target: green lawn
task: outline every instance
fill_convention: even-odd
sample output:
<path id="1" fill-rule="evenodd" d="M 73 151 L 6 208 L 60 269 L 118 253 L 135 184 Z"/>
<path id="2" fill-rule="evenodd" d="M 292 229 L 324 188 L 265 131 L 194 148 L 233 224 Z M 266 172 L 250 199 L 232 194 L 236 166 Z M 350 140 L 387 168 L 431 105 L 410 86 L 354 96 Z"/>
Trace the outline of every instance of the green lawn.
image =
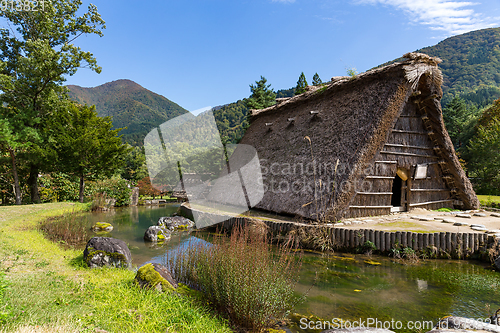
<path id="1" fill-rule="evenodd" d="M 484 205 L 489 202 L 493 202 L 499 204 L 500 204 L 500 196 L 482 195 L 477 195 L 477 196 L 481 203 L 481 205 Z"/>
<path id="2" fill-rule="evenodd" d="M 206 308 L 189 298 L 175 295 L 141 290 L 133 284 L 135 273 L 129 270 L 117 269 L 87 269 L 83 264 L 81 251 L 66 250 L 46 239 L 37 229 L 39 222 L 50 216 L 60 215 L 68 211 L 86 209 L 85 205 L 70 203 L 52 203 L 48 204 L 0 207 L 0 332 L 95 332 L 101 330 L 112 332 L 231 332 L 226 323 L 216 317 Z"/>

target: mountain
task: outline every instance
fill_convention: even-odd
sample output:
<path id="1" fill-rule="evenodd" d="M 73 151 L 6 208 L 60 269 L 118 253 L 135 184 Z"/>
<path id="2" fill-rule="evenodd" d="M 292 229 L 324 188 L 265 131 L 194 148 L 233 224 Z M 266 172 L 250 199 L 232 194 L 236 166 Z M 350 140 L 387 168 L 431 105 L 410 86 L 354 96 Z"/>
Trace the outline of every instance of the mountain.
<path id="1" fill-rule="evenodd" d="M 484 107 L 500 97 L 500 28 L 490 28 L 471 32 L 464 34 L 450 37 L 433 46 L 423 48 L 416 51 L 427 54 L 431 56 L 440 58 L 444 61 L 438 66 L 442 69 L 444 79 L 442 104 L 445 105 L 457 94 L 461 96 L 464 100 L 474 103 L 477 107 Z"/>
<path id="2" fill-rule="evenodd" d="M 443 62 L 439 64 L 444 76 L 442 105 L 444 106 L 457 94 L 467 101 L 481 108 L 500 98 L 500 27 L 475 31 L 445 39 L 436 45 L 417 50 L 428 55 L 441 58 Z M 72 85 L 67 87 L 70 89 L 70 97 L 77 102 L 95 106 L 100 116 L 113 116 L 113 123 L 116 128 L 128 127 L 121 132 L 125 141 L 135 145 L 142 145 L 143 138 L 151 129 L 170 119 L 188 111 L 175 103 L 160 95 L 154 93 L 129 80 L 118 80 L 93 88 L 84 88 Z M 235 102 L 214 108 L 214 115 L 222 138 L 231 142 L 237 142 L 243 135 L 248 125 L 247 118 L 248 111 L 243 100 Z M 277 98 L 294 96 L 295 88 L 277 90 Z M 381 65 L 381 66 L 401 60 L 401 58 Z"/>
<path id="3" fill-rule="evenodd" d="M 99 116 L 112 116 L 114 128 L 126 128 L 119 133 L 123 135 L 124 141 L 133 145 L 142 145 L 145 135 L 152 129 L 172 118 L 187 112 L 184 108 L 162 96 L 146 89 L 131 80 L 122 79 L 114 81 L 92 88 L 85 88 L 74 85 L 68 85 L 70 98 L 80 104 L 95 105 Z"/>

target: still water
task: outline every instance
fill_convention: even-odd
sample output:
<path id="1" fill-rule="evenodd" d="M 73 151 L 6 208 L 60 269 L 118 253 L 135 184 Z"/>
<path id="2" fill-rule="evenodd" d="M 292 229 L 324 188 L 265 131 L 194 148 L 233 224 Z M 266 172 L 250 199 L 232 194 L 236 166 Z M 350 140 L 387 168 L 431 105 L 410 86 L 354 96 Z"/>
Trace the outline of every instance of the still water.
<path id="1" fill-rule="evenodd" d="M 297 305 L 294 311 L 315 321 L 319 320 L 330 321 L 334 318 L 339 318 L 345 321 L 366 320 L 373 317 L 381 321 L 400 321 L 405 324 L 409 321 L 432 321 L 436 323 L 437 319 L 446 315 L 452 315 L 473 318 L 486 318 L 500 307 L 500 273 L 491 271 L 486 264 L 471 261 L 421 260 L 415 265 L 380 256 L 375 256 L 304 253 L 299 283 L 296 289 L 298 295 L 307 294 L 305 301 Z M 186 244 L 195 237 L 195 233 L 181 232 L 174 234 L 171 239 L 162 246 L 153 246 L 142 239 L 145 231 L 150 225 L 155 225 L 160 217 L 172 215 L 178 209 L 178 203 L 159 206 L 122 208 L 107 212 L 89 214 L 89 224 L 97 222 L 110 222 L 115 229 L 107 235 L 126 241 L 131 251 L 134 265 L 138 267 L 147 262 L 161 262 L 166 251 Z M 320 332 L 320 330 L 300 330 L 300 317 L 290 316 L 296 323 L 290 327 L 293 332 Z M 368 259 L 381 265 L 371 265 L 364 262 Z M 395 331 L 428 331 L 426 330 L 402 330 Z"/>

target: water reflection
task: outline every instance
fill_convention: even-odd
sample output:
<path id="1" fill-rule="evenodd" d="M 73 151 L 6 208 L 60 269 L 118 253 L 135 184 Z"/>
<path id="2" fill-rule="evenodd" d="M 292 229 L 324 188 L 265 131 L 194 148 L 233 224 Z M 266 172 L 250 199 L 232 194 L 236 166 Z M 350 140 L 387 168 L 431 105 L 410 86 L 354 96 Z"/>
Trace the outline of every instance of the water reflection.
<path id="1" fill-rule="evenodd" d="M 447 314 L 472 318 L 483 318 L 500 307 L 500 282 L 499 273 L 493 272 L 481 263 L 465 261 L 431 260 L 421 261 L 415 265 L 399 262 L 386 257 L 355 255 L 322 255 L 307 253 L 304 256 L 300 279 L 297 289 L 297 294 L 307 293 L 307 299 L 292 311 L 305 315 L 312 315 L 330 321 L 334 318 L 349 320 L 376 318 L 380 320 L 389 320 L 393 319 L 402 321 L 431 320 L 436 321 Z M 89 214 L 89 226 L 96 222 L 108 222 L 113 224 L 115 229 L 107 235 L 126 241 L 131 251 L 134 265 L 138 267 L 147 262 L 163 263 L 166 253 L 176 248 L 183 248 L 194 243 L 205 242 L 203 234 L 184 232 L 174 233 L 169 241 L 155 246 L 144 242 L 143 237 L 145 231 L 150 225 L 155 225 L 160 217 L 172 215 L 178 209 L 178 203 L 163 206 L 133 207 L 106 212 Z M 295 332 L 309 332 L 298 328 L 298 321 L 296 326 L 290 328 Z M 371 265 L 364 262 L 368 260 L 379 262 L 381 265 Z"/>

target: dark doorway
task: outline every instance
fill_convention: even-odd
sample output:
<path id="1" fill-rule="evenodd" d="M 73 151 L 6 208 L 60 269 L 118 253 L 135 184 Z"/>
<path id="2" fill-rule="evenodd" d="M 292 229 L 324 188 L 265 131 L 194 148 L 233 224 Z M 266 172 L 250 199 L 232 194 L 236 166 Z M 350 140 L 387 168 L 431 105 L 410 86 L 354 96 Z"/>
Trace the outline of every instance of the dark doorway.
<path id="1" fill-rule="evenodd" d="M 402 189 L 403 181 L 397 174 L 393 181 L 392 192 L 391 205 L 394 207 L 398 207 L 402 206 Z"/>

